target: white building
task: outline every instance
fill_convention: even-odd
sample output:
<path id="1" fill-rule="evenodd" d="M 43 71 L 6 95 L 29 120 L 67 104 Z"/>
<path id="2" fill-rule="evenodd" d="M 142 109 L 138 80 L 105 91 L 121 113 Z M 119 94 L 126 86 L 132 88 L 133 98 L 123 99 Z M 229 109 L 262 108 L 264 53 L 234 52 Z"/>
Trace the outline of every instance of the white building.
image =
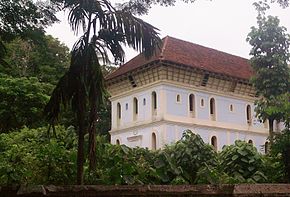
<path id="1" fill-rule="evenodd" d="M 152 149 L 162 148 L 166 144 L 173 143 L 180 139 L 184 130 L 188 129 L 200 135 L 204 141 L 214 146 L 217 150 L 221 150 L 223 146 L 231 144 L 238 139 L 245 140 L 255 145 L 262 152 L 268 136 L 268 125 L 258 122 L 254 115 L 254 109 L 255 91 L 249 82 L 252 73 L 248 60 L 243 58 L 170 37 L 165 37 L 163 41 L 163 47 L 155 56 L 147 60 L 140 54 L 107 77 L 107 86 L 111 96 L 112 115 L 111 136 L 111 144 L 125 144 L 130 147 L 148 147 Z"/>

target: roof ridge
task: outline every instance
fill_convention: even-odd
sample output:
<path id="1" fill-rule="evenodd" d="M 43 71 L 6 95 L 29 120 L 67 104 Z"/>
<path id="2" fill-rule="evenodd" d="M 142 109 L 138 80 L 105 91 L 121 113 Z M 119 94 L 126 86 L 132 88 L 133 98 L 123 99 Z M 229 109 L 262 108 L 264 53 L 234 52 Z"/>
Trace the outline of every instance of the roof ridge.
<path id="1" fill-rule="evenodd" d="M 184 40 L 177 38 L 169 36 L 166 36 L 167 39 L 172 39 L 187 43 L 193 45 L 195 45 L 201 47 L 205 49 L 208 49 L 213 50 L 219 53 L 222 53 L 233 56 L 247 60 L 249 60 L 248 58 L 242 57 L 238 55 L 223 51 L 215 48 L 204 46 L 200 44 L 195 43 L 191 41 Z"/>
<path id="2" fill-rule="evenodd" d="M 167 43 L 169 38 L 168 34 L 165 38 L 164 36 L 164 41 L 159 57 L 159 59 L 163 59 L 164 57 L 164 55 L 163 54 L 166 48 Z"/>

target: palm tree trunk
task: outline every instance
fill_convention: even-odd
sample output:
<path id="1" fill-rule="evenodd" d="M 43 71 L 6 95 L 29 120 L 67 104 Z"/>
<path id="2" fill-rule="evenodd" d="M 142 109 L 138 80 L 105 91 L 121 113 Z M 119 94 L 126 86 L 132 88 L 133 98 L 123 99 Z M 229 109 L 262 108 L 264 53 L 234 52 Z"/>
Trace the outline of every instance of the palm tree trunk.
<path id="1" fill-rule="evenodd" d="M 274 119 L 270 118 L 269 119 L 269 139 L 270 149 L 273 144 L 274 129 Z"/>
<path id="2" fill-rule="evenodd" d="M 95 85 L 92 89 L 93 93 L 91 104 L 90 114 L 90 118 L 89 137 L 89 171 L 94 171 L 96 168 L 96 127 L 97 115 L 96 96 L 96 90 Z"/>
<path id="3" fill-rule="evenodd" d="M 78 142 L 77 161 L 77 184 L 79 185 L 83 185 L 84 181 L 83 179 L 84 165 L 84 139 L 85 121 L 85 117 L 84 119 L 85 113 L 85 106 L 83 96 L 81 96 L 81 91 L 83 90 L 79 90 L 78 97 L 78 103 L 79 101 L 77 117 L 78 121 Z"/>

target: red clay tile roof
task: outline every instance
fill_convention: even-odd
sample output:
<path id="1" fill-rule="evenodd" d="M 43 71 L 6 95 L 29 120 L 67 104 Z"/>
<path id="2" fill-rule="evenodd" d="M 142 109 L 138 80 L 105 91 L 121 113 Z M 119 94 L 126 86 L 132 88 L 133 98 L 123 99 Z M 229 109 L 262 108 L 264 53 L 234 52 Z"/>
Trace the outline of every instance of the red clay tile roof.
<path id="1" fill-rule="evenodd" d="M 171 37 L 168 36 L 163 39 L 163 46 L 161 51 L 160 49 L 155 56 L 147 60 L 146 60 L 142 54 L 137 55 L 137 56 L 118 68 L 117 70 L 106 77 L 107 80 L 111 79 L 124 74 L 128 72 L 136 69 L 146 64 L 156 60 L 169 61 L 173 63 L 180 64 L 212 72 L 226 75 L 234 77 L 248 80 L 252 75 L 251 67 L 248 60 L 244 58 L 233 55 L 213 49 L 202 46 Z"/>

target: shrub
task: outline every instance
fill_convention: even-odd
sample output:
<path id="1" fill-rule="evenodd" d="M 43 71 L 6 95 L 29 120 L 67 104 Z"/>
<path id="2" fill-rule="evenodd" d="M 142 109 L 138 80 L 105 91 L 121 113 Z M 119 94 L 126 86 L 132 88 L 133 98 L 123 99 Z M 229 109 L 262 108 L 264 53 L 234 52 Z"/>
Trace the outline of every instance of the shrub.
<path id="1" fill-rule="evenodd" d="M 204 142 L 200 136 L 191 132 L 190 130 L 186 130 L 183 134 L 182 139 L 170 146 L 165 147 L 164 152 L 168 154 L 174 164 L 174 167 L 176 171 L 176 174 L 182 176 L 184 180 L 189 183 L 195 183 L 197 175 L 197 173 L 201 167 L 205 166 L 203 165 L 216 166 L 217 164 L 217 154 L 210 145 L 204 143 Z"/>
<path id="2" fill-rule="evenodd" d="M 0 134 L 0 185 L 29 184 L 68 184 L 75 180 L 74 178 L 75 174 L 76 142 L 75 142 L 76 138 L 74 132 L 68 135 L 67 130 L 63 127 L 56 127 L 57 137 L 51 139 L 47 138 L 47 128 L 43 127 L 36 129 L 32 129 L 24 128 L 17 132 L 13 132 L 6 134 Z"/>
<path id="3" fill-rule="evenodd" d="M 247 143 L 243 141 L 237 140 L 234 145 L 225 146 L 219 156 L 221 162 L 220 164 L 223 172 L 234 178 L 237 182 L 242 183 L 254 183 L 265 182 L 267 179 L 263 172 L 263 165 L 262 156 L 252 144 Z"/>
<path id="4" fill-rule="evenodd" d="M 271 148 L 270 156 L 276 159 L 276 162 L 279 162 L 281 165 L 282 172 L 284 175 L 284 181 L 290 182 L 290 130 L 286 128 L 285 130 L 280 133 L 275 135 L 274 138 L 273 144 Z"/>

